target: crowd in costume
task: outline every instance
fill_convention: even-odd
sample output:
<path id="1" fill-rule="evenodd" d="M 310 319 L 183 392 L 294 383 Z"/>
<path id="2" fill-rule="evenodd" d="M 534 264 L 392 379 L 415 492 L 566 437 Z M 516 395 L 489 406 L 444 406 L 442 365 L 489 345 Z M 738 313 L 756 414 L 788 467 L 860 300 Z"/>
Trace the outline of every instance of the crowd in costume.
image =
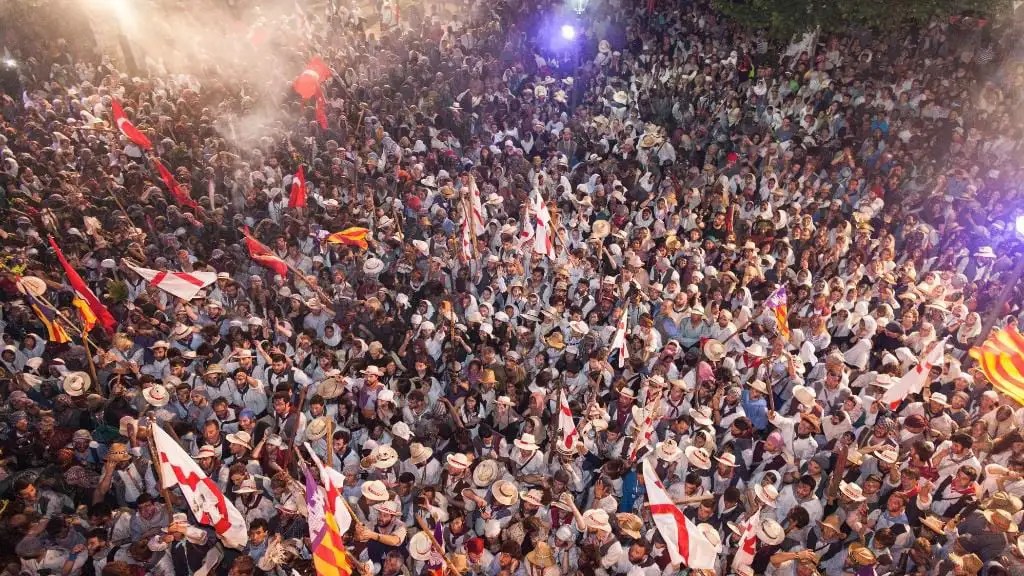
<path id="1" fill-rule="evenodd" d="M 0 80 L 0 294 L 3 347 L 0 351 L 0 554 L 5 575 L 311 575 L 326 550 L 337 551 L 336 575 L 393 576 L 1023 575 L 1024 393 L 1006 386 L 1024 373 L 1017 215 L 1024 67 L 1017 58 L 1018 22 L 953 17 L 896 33 L 821 34 L 789 47 L 722 17 L 708 2 L 592 0 L 575 22 L 576 37 L 559 44 L 540 29 L 566 12 L 544 0 L 410 7 L 387 0 L 376 10 L 332 3 L 247 27 L 239 38 L 285 55 L 261 84 L 226 80 L 212 64 L 186 74 L 140 58 L 130 74 L 124 62 L 28 33 L 5 47 L 16 67 Z M 977 348 L 993 333 L 1001 336 L 1002 356 Z M 315 536 L 326 528 L 341 538 L 326 545 Z M 255 110 L 275 112 L 264 124 L 251 119 Z"/>

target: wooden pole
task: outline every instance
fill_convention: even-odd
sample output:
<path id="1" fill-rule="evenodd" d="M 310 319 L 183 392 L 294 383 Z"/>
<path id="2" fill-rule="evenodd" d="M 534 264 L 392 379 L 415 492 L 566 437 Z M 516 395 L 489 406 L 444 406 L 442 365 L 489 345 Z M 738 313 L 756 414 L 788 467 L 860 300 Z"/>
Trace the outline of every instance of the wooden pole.
<path id="1" fill-rule="evenodd" d="M 95 364 L 93 359 L 92 352 L 89 342 L 88 333 L 84 331 L 82 333 L 82 342 L 85 349 L 87 358 L 89 371 L 92 378 L 93 384 L 99 390 L 99 381 L 96 370 Z"/>
<path id="2" fill-rule="evenodd" d="M 333 457 L 333 418 L 327 418 L 327 426 L 328 426 L 326 438 L 327 445 L 326 456 L 326 467 L 332 467 Z"/>
<path id="3" fill-rule="evenodd" d="M 164 503 L 168 518 L 168 523 L 172 523 L 173 513 L 173 507 L 171 501 L 169 490 L 165 486 L 163 479 L 162 464 L 159 458 L 159 454 L 155 454 L 154 458 L 161 495 L 164 499 Z M 151 421 L 149 425 L 150 440 L 152 443 L 153 433 L 153 424 Z"/>

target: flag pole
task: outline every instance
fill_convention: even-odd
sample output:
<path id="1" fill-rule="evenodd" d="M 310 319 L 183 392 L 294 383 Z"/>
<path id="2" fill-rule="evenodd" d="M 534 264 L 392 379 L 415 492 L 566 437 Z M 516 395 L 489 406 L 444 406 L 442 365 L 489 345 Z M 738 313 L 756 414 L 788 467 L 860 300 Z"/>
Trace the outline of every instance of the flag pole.
<path id="1" fill-rule="evenodd" d="M 169 490 L 165 487 L 162 468 L 161 454 L 156 445 L 153 433 L 154 425 L 152 420 L 149 425 L 149 431 L 150 441 L 153 445 L 155 453 L 155 465 L 157 473 L 157 478 L 160 485 L 161 496 L 163 497 L 169 525 L 173 519 L 173 507 L 171 502 Z"/>
<path id="2" fill-rule="evenodd" d="M 333 455 L 333 418 L 327 418 L 327 431 L 326 440 L 327 444 L 326 457 L 326 467 L 332 467 Z"/>
<path id="3" fill-rule="evenodd" d="M 90 375 L 94 384 L 98 390 L 99 385 L 99 381 L 96 370 L 91 348 L 89 343 L 88 332 L 83 331 L 81 335 L 83 345 L 85 349 L 88 363 L 88 367 Z"/>

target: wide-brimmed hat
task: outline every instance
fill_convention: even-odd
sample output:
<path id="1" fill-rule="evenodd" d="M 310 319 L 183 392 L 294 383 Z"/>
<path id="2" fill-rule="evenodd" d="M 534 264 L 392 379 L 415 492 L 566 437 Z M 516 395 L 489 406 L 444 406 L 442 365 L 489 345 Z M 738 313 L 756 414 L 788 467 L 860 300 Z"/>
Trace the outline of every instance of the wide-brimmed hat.
<path id="1" fill-rule="evenodd" d="M 839 489 L 842 494 L 851 500 L 857 502 L 861 502 L 866 499 L 863 494 L 863 490 L 859 485 L 852 483 L 848 483 L 844 481 L 840 481 Z"/>
<path id="2" fill-rule="evenodd" d="M 531 489 L 527 491 L 520 493 L 520 500 L 537 506 L 542 506 L 544 494 L 540 489 Z"/>
<path id="3" fill-rule="evenodd" d="M 689 413 L 694 422 L 700 426 L 709 427 L 713 425 L 711 410 L 709 407 L 704 406 L 699 408 L 691 409 Z"/>
<path id="4" fill-rule="evenodd" d="M 170 400 L 170 396 L 165 386 L 161 384 L 155 384 L 143 390 L 142 394 L 147 403 L 156 407 L 162 407 L 168 404 Z"/>
<path id="5" fill-rule="evenodd" d="M 754 485 L 754 492 L 756 497 L 764 504 L 772 508 L 776 508 L 779 494 L 775 486 L 771 484 L 764 486 L 759 483 Z"/>
<path id="6" fill-rule="evenodd" d="M 410 461 L 414 466 L 428 461 L 433 456 L 433 449 L 425 446 L 417 442 L 410 444 Z"/>
<path id="7" fill-rule="evenodd" d="M 782 543 L 785 538 L 785 531 L 781 525 L 775 520 L 768 518 L 762 518 L 756 527 L 756 534 L 757 538 L 767 545 L 772 546 L 776 546 Z"/>
<path id="8" fill-rule="evenodd" d="M 253 493 L 259 492 L 259 488 L 258 488 L 254 479 L 252 478 L 245 478 L 242 482 L 239 487 L 235 489 L 235 492 L 240 494 Z"/>
<path id="9" fill-rule="evenodd" d="M 887 447 L 887 448 L 875 453 L 876 458 L 881 461 L 890 464 L 895 464 L 899 459 L 899 452 L 895 449 L 891 447 Z"/>
<path id="10" fill-rule="evenodd" d="M 587 528 L 606 532 L 611 532 L 612 528 L 609 522 L 609 513 L 602 509 L 590 509 L 583 513 L 585 524 Z"/>
<path id="11" fill-rule="evenodd" d="M 960 568 L 966 576 L 978 576 L 984 567 L 984 563 L 978 555 L 973 553 L 961 555 L 951 552 L 948 557 L 951 563 L 956 567 Z"/>
<path id="12" fill-rule="evenodd" d="M 397 516 L 401 514 L 401 508 L 393 500 L 389 499 L 372 506 L 374 509 L 381 513 Z"/>
<path id="13" fill-rule="evenodd" d="M 999 509 L 985 510 L 983 513 L 987 521 L 998 531 L 1006 533 L 1017 533 L 1019 529 L 1012 516 L 1007 510 Z"/>
<path id="14" fill-rule="evenodd" d="M 709 452 L 704 447 L 687 446 L 684 451 L 686 457 L 691 465 L 703 470 L 708 470 L 712 467 L 711 458 Z"/>
<path id="15" fill-rule="evenodd" d="M 752 389 L 757 391 L 763 394 L 768 394 L 769 390 L 766 383 L 758 379 L 752 379 L 748 384 Z"/>
<path id="16" fill-rule="evenodd" d="M 1008 511 L 1011 515 L 1015 515 L 1023 509 L 1024 505 L 1020 497 L 1004 491 L 995 491 L 989 498 L 982 502 L 983 509 L 1000 509 Z"/>
<path id="17" fill-rule="evenodd" d="M 494 370 L 488 369 L 484 369 L 479 383 L 484 384 L 492 384 L 498 382 L 495 374 Z"/>
<path id="18" fill-rule="evenodd" d="M 327 418 L 323 416 L 314 418 L 307 426 L 306 431 L 306 438 L 311 441 L 323 438 L 327 435 L 329 427 L 329 422 Z"/>
<path id="19" fill-rule="evenodd" d="M 658 459 L 668 462 L 675 462 L 683 456 L 683 451 L 678 446 L 675 440 L 670 439 L 656 444 L 655 453 Z"/>
<path id="20" fill-rule="evenodd" d="M 716 461 L 728 467 L 733 468 L 739 467 L 738 466 L 735 455 L 731 452 L 726 452 L 715 458 Z"/>
<path id="21" fill-rule="evenodd" d="M 725 357 L 726 353 L 725 346 L 719 341 L 710 337 L 702 346 L 703 354 L 712 362 L 719 362 Z"/>
<path id="22" fill-rule="evenodd" d="M 121 462 L 131 461 L 132 457 L 127 444 L 123 443 L 113 443 L 105 456 L 106 461 Z"/>
<path id="23" fill-rule="evenodd" d="M 491 491 L 494 498 L 498 503 L 507 506 L 513 506 L 518 500 L 519 496 L 519 492 L 516 484 L 508 480 L 501 479 L 494 483 L 491 487 Z"/>
<path id="24" fill-rule="evenodd" d="M 859 542 L 853 542 L 848 548 L 848 558 L 858 566 L 870 566 L 875 564 L 877 560 L 875 554 L 868 548 Z"/>
<path id="25" fill-rule="evenodd" d="M 496 460 L 487 459 L 479 462 L 475 467 L 472 474 L 472 482 L 479 488 L 487 488 L 499 477 L 499 464 Z"/>
<path id="26" fill-rule="evenodd" d="M 378 366 L 374 365 L 370 365 L 360 372 L 364 375 L 374 375 L 379 377 L 384 376 L 384 372 Z"/>
<path id="27" fill-rule="evenodd" d="M 463 453 L 455 453 L 446 455 L 446 461 L 448 465 L 456 469 L 464 470 L 469 468 L 470 462 L 467 456 Z"/>
<path id="28" fill-rule="evenodd" d="M 525 451 L 535 451 L 539 449 L 534 435 L 529 433 L 523 433 L 521 437 L 514 440 L 514 445 L 518 448 Z"/>
<path id="29" fill-rule="evenodd" d="M 611 231 L 611 223 L 607 220 L 596 220 L 591 227 L 591 231 L 590 238 L 595 239 L 602 239 L 608 236 Z"/>
<path id="30" fill-rule="evenodd" d="M 88 373 L 79 371 L 66 373 L 62 381 L 62 387 L 65 393 L 73 397 L 79 397 L 85 395 L 90 387 L 91 383 L 91 379 Z"/>
<path id="31" fill-rule="evenodd" d="M 615 515 L 616 521 L 621 532 L 635 539 L 641 538 L 641 530 L 643 526 L 643 523 L 640 517 L 634 514 L 622 512 Z"/>
<path id="32" fill-rule="evenodd" d="M 251 440 L 251 435 L 247 432 L 243 430 L 236 433 L 230 433 L 225 436 L 225 439 L 230 443 L 240 445 L 248 449 L 252 449 Z"/>
<path id="33" fill-rule="evenodd" d="M 526 560 L 531 564 L 543 568 L 553 567 L 555 564 L 555 559 L 553 551 L 550 545 L 543 541 L 536 544 L 533 550 L 526 555 Z"/>
<path id="34" fill-rule="evenodd" d="M 544 339 L 546 345 L 557 350 L 561 350 L 565 348 L 566 344 L 565 343 L 563 334 L 559 331 L 557 331 L 552 334 Z"/>
<path id="35" fill-rule="evenodd" d="M 382 502 L 389 499 L 389 494 L 386 486 L 383 481 L 375 480 L 371 480 L 363 483 L 360 489 L 362 496 L 368 500 L 374 502 Z"/>
<path id="36" fill-rule="evenodd" d="M 409 539 L 408 548 L 410 556 L 415 560 L 421 562 L 426 562 L 430 560 L 432 556 L 432 544 L 426 532 L 420 531 L 415 534 Z"/>
<path id="37" fill-rule="evenodd" d="M 345 385 L 341 378 L 337 377 L 328 377 L 318 384 L 316 388 L 316 394 L 327 400 L 336 398 L 342 395 L 345 390 Z"/>
<path id="38" fill-rule="evenodd" d="M 394 466 L 399 461 L 399 456 L 396 450 L 389 445 L 381 445 L 372 451 L 371 456 L 374 460 L 373 467 L 379 470 L 386 470 Z"/>
<path id="39" fill-rule="evenodd" d="M 842 533 L 842 522 L 837 515 L 833 514 L 826 517 L 822 520 L 819 520 L 818 523 L 821 528 L 828 528 L 833 530 L 838 533 Z"/>
<path id="40" fill-rule="evenodd" d="M 816 404 L 816 393 L 814 389 L 810 387 L 802 385 L 795 385 L 792 391 L 793 397 L 797 399 L 799 403 L 808 408 L 813 408 Z"/>
<path id="41" fill-rule="evenodd" d="M 384 270 L 384 264 L 382 260 L 372 257 L 366 260 L 363 265 L 363 273 L 370 276 L 375 276 Z"/>

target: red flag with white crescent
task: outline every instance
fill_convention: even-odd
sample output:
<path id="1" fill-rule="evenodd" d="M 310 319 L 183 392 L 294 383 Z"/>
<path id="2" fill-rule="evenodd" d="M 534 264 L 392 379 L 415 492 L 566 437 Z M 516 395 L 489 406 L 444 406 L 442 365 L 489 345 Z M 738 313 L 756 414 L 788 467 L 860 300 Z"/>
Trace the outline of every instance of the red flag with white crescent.
<path id="1" fill-rule="evenodd" d="M 136 128 L 132 122 L 128 120 L 123 109 L 118 101 L 115 98 L 112 102 L 112 114 L 114 122 L 120 132 L 130 140 L 144 150 L 152 150 L 152 144 L 146 135 Z"/>
<path id="2" fill-rule="evenodd" d="M 290 208 L 304 208 L 307 204 L 307 191 L 306 180 L 303 166 L 300 165 L 291 183 L 288 206 Z"/>

